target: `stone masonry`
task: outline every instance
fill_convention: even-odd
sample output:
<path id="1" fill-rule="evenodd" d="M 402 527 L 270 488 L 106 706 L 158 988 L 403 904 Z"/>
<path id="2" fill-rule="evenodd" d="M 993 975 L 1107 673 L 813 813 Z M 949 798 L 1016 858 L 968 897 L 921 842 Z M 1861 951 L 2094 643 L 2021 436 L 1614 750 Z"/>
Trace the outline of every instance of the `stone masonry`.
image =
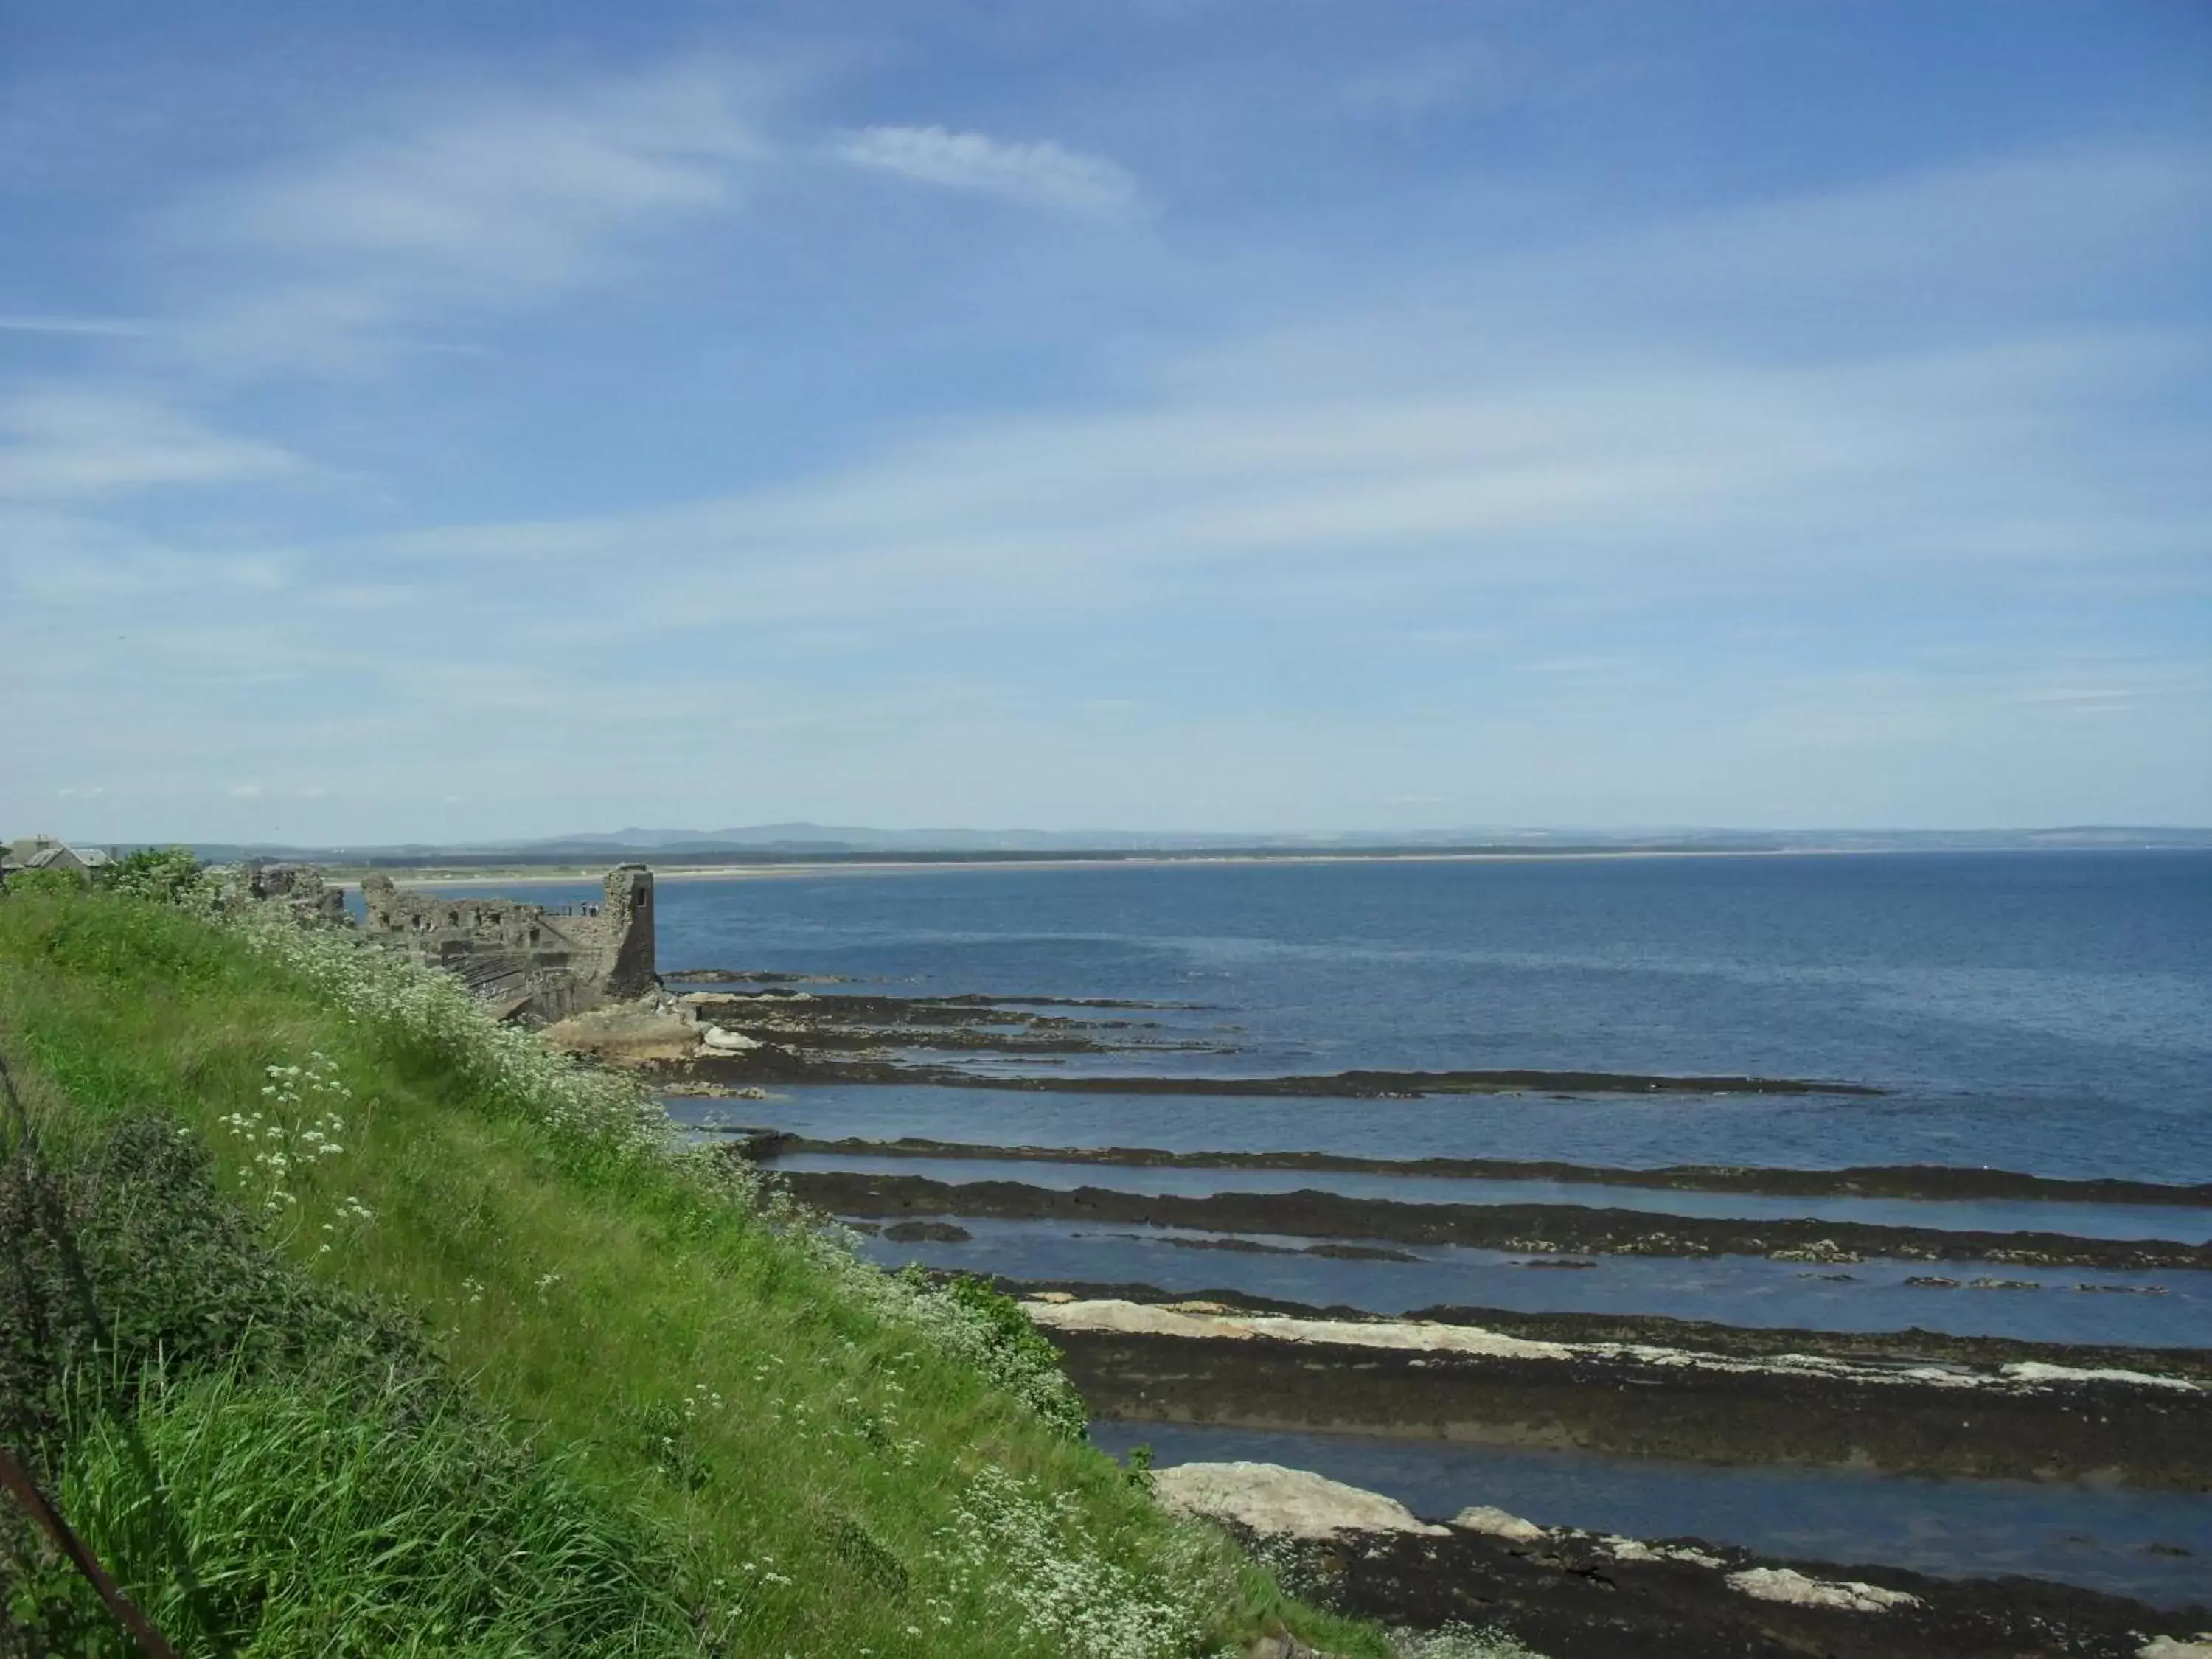
<path id="1" fill-rule="evenodd" d="M 605 877 L 602 902 L 551 908 L 509 900 L 399 891 L 386 874 L 371 874 L 362 884 L 369 937 L 459 975 L 505 1018 L 523 1018 L 550 1023 L 607 1003 L 640 998 L 656 988 L 653 876 L 648 867 L 633 864 L 618 866 Z"/>
<path id="2" fill-rule="evenodd" d="M 255 862 L 245 867 L 246 892 L 258 902 L 283 904 L 303 921 L 340 927 L 350 925 L 343 888 L 329 883 L 319 867 L 302 864 Z"/>

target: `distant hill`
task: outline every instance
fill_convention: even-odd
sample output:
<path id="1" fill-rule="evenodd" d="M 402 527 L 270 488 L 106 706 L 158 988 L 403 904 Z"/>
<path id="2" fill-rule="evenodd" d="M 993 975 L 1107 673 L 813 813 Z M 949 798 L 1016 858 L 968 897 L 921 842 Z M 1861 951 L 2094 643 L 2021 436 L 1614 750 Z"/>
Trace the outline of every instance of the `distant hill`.
<path id="1" fill-rule="evenodd" d="M 1453 850 L 1565 854 L 1598 852 L 1960 851 L 2212 848 L 2212 829 L 2164 826 L 2067 826 L 2026 830 L 1748 830 L 1695 827 L 1615 830 L 1477 827 L 1432 831 L 1375 830 L 1301 836 L 1244 833 L 940 829 L 891 830 L 787 822 L 708 830 L 635 828 L 532 839 L 465 843 L 321 847 L 207 843 L 194 848 L 204 858 L 224 862 L 260 858 L 398 866 L 610 863 L 633 858 L 663 863 L 894 858 L 1123 857 L 1149 854 L 1376 854 Z"/>

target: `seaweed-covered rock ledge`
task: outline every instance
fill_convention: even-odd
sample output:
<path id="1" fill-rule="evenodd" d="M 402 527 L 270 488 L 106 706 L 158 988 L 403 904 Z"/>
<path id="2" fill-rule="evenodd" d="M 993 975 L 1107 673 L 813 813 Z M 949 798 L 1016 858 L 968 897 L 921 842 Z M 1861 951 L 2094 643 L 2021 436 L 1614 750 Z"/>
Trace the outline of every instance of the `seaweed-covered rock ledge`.
<path id="1" fill-rule="evenodd" d="M 1309 1318 L 1233 1312 L 1223 1304 L 1186 1302 L 1161 1305 L 1046 1291 L 1026 1304 L 1031 1318 L 1058 1347 L 1094 1419 L 1345 1431 L 1473 1443 L 1556 1446 L 1701 1463 L 1872 1467 L 1894 1473 L 1981 1478 L 2096 1480 L 2162 1491 L 2212 1491 L 2212 1391 L 2191 1376 L 2055 1364 L 2031 1345 L 2013 1345 L 2009 1361 L 1991 1344 L 1982 1364 L 1885 1363 L 1875 1357 L 1532 1338 L 1485 1327 L 1423 1319 Z"/>

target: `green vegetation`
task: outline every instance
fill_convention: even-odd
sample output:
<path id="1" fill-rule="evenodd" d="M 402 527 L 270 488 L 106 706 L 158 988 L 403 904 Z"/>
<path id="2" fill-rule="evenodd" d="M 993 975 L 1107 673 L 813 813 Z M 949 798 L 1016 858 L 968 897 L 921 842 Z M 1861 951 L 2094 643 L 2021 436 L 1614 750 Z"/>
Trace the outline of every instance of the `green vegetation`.
<path id="1" fill-rule="evenodd" d="M 646 1529 L 599 1501 L 554 1463 L 514 1450 L 460 1409 L 424 1419 L 399 1390 L 364 1401 L 345 1389 L 244 1382 L 228 1373 L 173 1382 L 156 1372 L 126 1416 L 88 1413 L 68 1457 L 59 1498 L 74 1523 L 114 1559 L 159 1563 L 183 1540 L 191 1577 L 169 1573 L 145 1589 L 143 1607 L 167 1631 L 219 1632 L 224 1644 L 264 1654 L 678 1653 L 691 1645 L 667 1563 Z M 143 1466 L 160 1471 L 162 1502 L 149 1503 Z"/>
<path id="2" fill-rule="evenodd" d="M 190 849 L 183 847 L 144 848 L 95 869 L 93 884 L 106 890 L 174 905 L 199 885 L 200 865 Z"/>
<path id="3" fill-rule="evenodd" d="M 1068 1656 L 1147 1659 L 1230 1651 L 1285 1626 L 1336 1653 L 1382 1656 L 1380 1637 L 1297 1607 L 1211 1530 L 1171 1521 L 1121 1468 L 1080 1441 L 1080 1406 L 1020 1310 L 984 1289 L 882 1276 L 738 1165 L 670 1149 L 657 1110 L 622 1081 L 578 1069 L 485 1015 L 454 982 L 349 940 L 238 905 L 153 854 L 94 890 L 13 887 L 0 901 L 0 1042 L 28 1107 L 0 1147 L 0 1430 L 182 1652 Z M 128 1654 L 129 1640 L 10 1510 L 0 1519 L 1 1651 Z"/>

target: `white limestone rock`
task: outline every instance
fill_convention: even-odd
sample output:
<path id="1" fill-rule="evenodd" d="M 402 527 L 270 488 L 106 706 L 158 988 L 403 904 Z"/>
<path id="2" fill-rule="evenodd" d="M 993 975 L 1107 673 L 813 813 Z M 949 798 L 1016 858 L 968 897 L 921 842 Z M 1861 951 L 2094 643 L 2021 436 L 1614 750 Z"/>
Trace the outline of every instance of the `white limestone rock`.
<path id="1" fill-rule="evenodd" d="M 1821 1581 L 1786 1568 L 1753 1568 L 1729 1574 L 1726 1581 L 1731 1588 L 1754 1599 L 1796 1605 L 1870 1613 L 1885 1613 L 1895 1607 L 1920 1605 L 1919 1598 L 1905 1592 L 1892 1590 L 1856 1581 Z"/>
<path id="2" fill-rule="evenodd" d="M 1528 1520 L 1493 1506 L 1480 1505 L 1463 1509 L 1450 1521 L 1452 1526 L 1516 1542 L 1534 1542 L 1547 1537 L 1547 1529 Z"/>
<path id="3" fill-rule="evenodd" d="M 1153 1470 L 1154 1492 L 1164 1504 L 1178 1512 L 1238 1523 L 1262 1534 L 1322 1540 L 1356 1532 L 1389 1532 L 1443 1535 L 1449 1528 L 1424 1522 L 1399 1503 L 1382 1495 L 1332 1480 L 1311 1472 L 1266 1463 L 1240 1462 L 1178 1465 Z"/>

